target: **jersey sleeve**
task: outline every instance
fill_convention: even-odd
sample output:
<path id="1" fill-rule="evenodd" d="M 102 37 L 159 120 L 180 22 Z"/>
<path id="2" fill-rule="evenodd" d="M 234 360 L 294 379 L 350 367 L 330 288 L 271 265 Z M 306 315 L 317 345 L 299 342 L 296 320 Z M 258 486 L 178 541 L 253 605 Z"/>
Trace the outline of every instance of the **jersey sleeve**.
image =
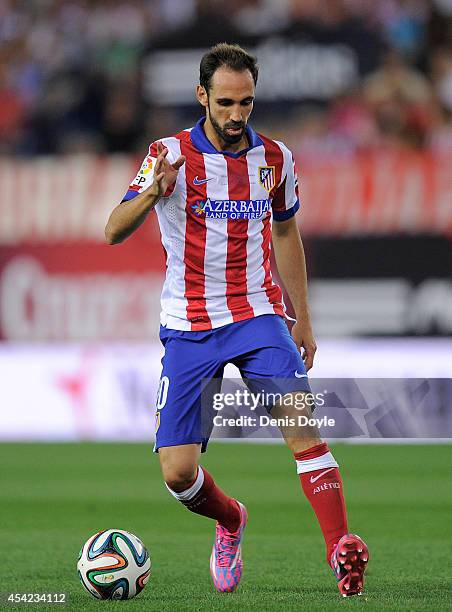
<path id="1" fill-rule="evenodd" d="M 153 142 L 149 147 L 148 153 L 144 159 L 138 172 L 131 184 L 130 184 L 126 193 L 122 199 L 122 202 L 126 202 L 132 199 L 149 187 L 153 182 L 154 178 L 155 164 L 158 156 L 157 143 Z M 168 188 L 163 197 L 169 197 L 172 193 L 174 189 L 174 184 Z M 171 151 L 169 151 L 167 158 L 172 163 L 171 155 Z"/>
<path id="2" fill-rule="evenodd" d="M 276 221 L 285 221 L 291 218 L 298 210 L 300 206 L 299 200 L 298 181 L 296 165 L 292 153 L 281 143 L 280 143 L 283 154 L 283 158 L 282 179 L 273 197 L 272 203 L 273 219 Z"/>
<path id="3" fill-rule="evenodd" d="M 152 143 L 149 148 L 148 153 L 144 159 L 137 174 L 129 186 L 127 191 L 122 200 L 122 202 L 128 201 L 132 199 L 152 184 L 154 176 L 155 163 L 157 157 L 155 143 Z"/>

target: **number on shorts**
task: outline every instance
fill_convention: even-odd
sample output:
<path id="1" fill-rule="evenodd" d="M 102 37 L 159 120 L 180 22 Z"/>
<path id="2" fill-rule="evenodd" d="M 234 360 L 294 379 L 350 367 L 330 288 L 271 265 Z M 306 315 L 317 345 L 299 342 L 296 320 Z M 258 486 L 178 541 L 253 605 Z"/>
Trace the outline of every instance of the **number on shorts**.
<path id="1" fill-rule="evenodd" d="M 157 402 L 156 407 L 157 411 L 162 410 L 166 404 L 169 386 L 170 382 L 168 376 L 163 376 L 160 380 L 157 395 Z"/>

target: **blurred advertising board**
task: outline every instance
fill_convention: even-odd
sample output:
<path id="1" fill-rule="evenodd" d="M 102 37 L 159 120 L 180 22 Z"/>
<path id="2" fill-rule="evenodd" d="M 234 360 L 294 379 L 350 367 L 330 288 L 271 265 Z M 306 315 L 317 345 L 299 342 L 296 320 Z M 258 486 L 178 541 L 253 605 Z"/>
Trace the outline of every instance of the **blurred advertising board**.
<path id="1" fill-rule="evenodd" d="M 300 192 L 302 209 L 298 219 L 304 236 L 367 236 L 399 234 L 411 235 L 426 234 L 452 236 L 452 160 L 449 156 L 437 157 L 426 154 L 383 152 L 353 158 L 300 162 L 302 151 L 295 151 L 300 177 Z M 105 222 L 114 206 L 121 200 L 141 161 L 130 157 L 120 156 L 104 157 L 75 156 L 15 161 L 0 158 L 0 248 L 25 244 L 46 245 L 86 242 L 103 243 L 103 233 Z M 154 245 L 159 233 L 154 222 L 150 222 L 139 239 Z"/>
<path id="2" fill-rule="evenodd" d="M 112 343 L 92 345 L 72 344 L 56 345 L 3 343 L 0 347 L 0 366 L 2 389 L 0 408 L 0 441 L 25 440 L 97 440 L 152 441 L 154 436 L 154 423 L 162 348 L 158 343 L 145 344 Z M 388 391 L 395 385 L 401 397 L 401 409 L 408 412 L 409 427 L 386 427 L 387 437 L 452 437 L 452 342 L 447 340 L 413 339 L 351 339 L 342 341 L 326 340 L 320 341 L 311 387 L 317 386 L 321 393 L 328 388 L 330 400 L 341 436 L 358 439 L 371 433 L 364 425 L 376 415 L 379 423 L 394 418 L 384 407 L 393 408 L 393 393 Z M 238 370 L 229 364 L 225 370 L 226 384 L 238 378 Z M 222 428 L 218 437 L 234 437 L 234 428 Z M 331 390 L 342 400 L 348 411 L 341 410 L 336 398 L 331 396 Z M 429 419 L 426 420 L 425 404 L 429 406 Z M 358 427 L 350 427 L 351 417 Z M 407 399 L 407 387 L 411 390 Z"/>
<path id="3" fill-rule="evenodd" d="M 360 78 L 377 67 L 380 55 L 380 44 L 371 29 L 362 26 L 345 28 L 331 26 L 326 36 L 322 28 L 310 27 L 308 23 L 298 24 L 295 20 L 279 35 L 265 36 L 257 30 L 254 36 L 247 37 L 241 34 L 242 41 L 258 59 L 260 68 L 257 89 L 258 99 L 266 103 L 286 101 L 296 103 L 303 100 L 325 101 L 353 87 Z M 208 49 L 213 40 L 200 40 L 200 36 L 206 36 L 199 27 L 188 24 L 186 28 L 172 32 L 156 41 L 155 46 L 144 58 L 142 75 L 145 93 L 152 104 L 175 105 L 194 105 L 193 84 L 197 82 L 200 58 Z M 238 37 L 228 32 L 221 33 L 221 24 L 217 21 L 215 40 L 226 40 Z"/>
<path id="4" fill-rule="evenodd" d="M 66 341 L 139 340 L 156 339 L 158 328 L 160 294 L 164 271 L 164 258 L 154 213 L 131 239 L 113 247 L 105 244 L 103 232 L 109 213 L 120 200 L 137 168 L 137 160 L 122 156 L 104 158 L 76 156 L 22 161 L 0 160 L 0 339 L 15 341 Z M 311 283 L 311 303 L 318 335 L 452 334 L 452 196 L 452 177 L 449 160 L 422 155 L 373 155 L 369 157 L 311 164 L 301 167 L 302 209 L 298 216 L 301 233 L 306 242 Z"/>

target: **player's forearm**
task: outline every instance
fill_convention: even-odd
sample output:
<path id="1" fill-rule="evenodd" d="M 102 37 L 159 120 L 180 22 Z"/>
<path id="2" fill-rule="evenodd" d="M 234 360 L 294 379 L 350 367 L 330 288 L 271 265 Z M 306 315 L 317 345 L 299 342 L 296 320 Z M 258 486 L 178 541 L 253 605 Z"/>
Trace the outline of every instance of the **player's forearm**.
<path id="1" fill-rule="evenodd" d="M 148 189 L 132 199 L 118 205 L 112 212 L 105 228 L 105 236 L 108 244 L 116 244 L 122 242 L 136 230 L 144 221 L 149 213 L 158 202 L 159 197 L 151 193 Z"/>
<path id="2" fill-rule="evenodd" d="M 295 221 L 290 227 L 286 232 L 279 231 L 273 231 L 273 246 L 277 268 L 282 282 L 287 292 L 292 303 L 297 321 L 310 326 L 310 317 L 308 303 L 307 276 L 304 249 Z"/>

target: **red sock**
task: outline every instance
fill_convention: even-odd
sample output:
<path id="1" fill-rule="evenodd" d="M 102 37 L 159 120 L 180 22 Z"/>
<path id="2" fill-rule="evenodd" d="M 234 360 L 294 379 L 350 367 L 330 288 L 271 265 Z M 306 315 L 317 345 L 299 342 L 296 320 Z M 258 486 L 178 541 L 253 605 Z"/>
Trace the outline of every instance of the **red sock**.
<path id="1" fill-rule="evenodd" d="M 229 531 L 234 532 L 239 528 L 241 516 L 239 508 L 236 500 L 226 495 L 221 490 L 215 483 L 212 477 L 205 469 L 199 466 L 197 477 L 193 483 L 185 491 L 179 492 L 175 492 L 167 486 L 170 493 L 191 511 L 204 516 L 215 519 Z"/>
<path id="2" fill-rule="evenodd" d="M 297 465 L 297 470 L 303 490 L 316 515 L 325 539 L 328 563 L 329 563 L 334 546 L 348 531 L 346 508 L 342 490 L 342 482 L 338 467 L 325 442 L 304 451 L 294 454 Z"/>

